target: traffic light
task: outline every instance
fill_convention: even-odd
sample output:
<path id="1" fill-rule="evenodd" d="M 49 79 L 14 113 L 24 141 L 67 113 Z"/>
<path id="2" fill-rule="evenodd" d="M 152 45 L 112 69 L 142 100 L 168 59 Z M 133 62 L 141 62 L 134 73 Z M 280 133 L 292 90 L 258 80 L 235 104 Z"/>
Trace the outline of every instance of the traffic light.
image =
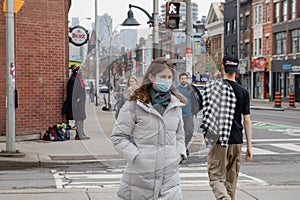
<path id="1" fill-rule="evenodd" d="M 170 2 L 166 2 L 166 21 L 165 19 L 166 28 L 173 29 L 177 29 L 179 28 L 180 14 L 179 12 L 180 8 L 180 3 Z"/>

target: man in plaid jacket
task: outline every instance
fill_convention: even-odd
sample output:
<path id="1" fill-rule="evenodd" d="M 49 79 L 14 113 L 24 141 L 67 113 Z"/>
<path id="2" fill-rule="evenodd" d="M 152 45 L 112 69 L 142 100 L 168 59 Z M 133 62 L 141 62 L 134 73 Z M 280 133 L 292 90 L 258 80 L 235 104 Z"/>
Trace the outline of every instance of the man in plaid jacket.
<path id="1" fill-rule="evenodd" d="M 226 55 L 223 59 L 221 68 L 225 78 L 222 80 L 212 81 L 207 84 L 203 96 L 203 118 L 201 126 L 205 134 L 206 144 L 212 146 L 208 155 L 208 168 L 209 182 L 212 189 L 217 200 L 234 200 L 240 164 L 243 139 L 243 128 L 244 128 L 247 141 L 246 161 L 252 160 L 251 139 L 250 101 L 250 99 L 248 91 L 235 81 L 235 75 L 238 71 L 238 66 L 239 62 L 237 58 L 232 55 Z"/>

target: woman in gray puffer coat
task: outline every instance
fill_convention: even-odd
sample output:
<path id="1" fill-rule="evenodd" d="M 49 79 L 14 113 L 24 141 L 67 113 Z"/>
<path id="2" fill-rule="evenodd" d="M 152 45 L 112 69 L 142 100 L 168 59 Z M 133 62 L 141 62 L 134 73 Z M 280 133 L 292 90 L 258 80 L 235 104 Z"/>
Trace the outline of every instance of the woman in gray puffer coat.
<path id="1" fill-rule="evenodd" d="M 162 57 L 154 60 L 149 67 L 144 77 L 141 85 L 136 89 L 134 93 L 121 109 L 119 116 L 113 128 L 111 138 L 115 148 L 127 161 L 127 165 L 124 173 L 122 177 L 117 195 L 117 199 L 128 200 L 179 200 L 183 199 L 180 184 L 179 167 L 178 165 L 181 160 L 186 158 L 185 138 L 182 119 L 182 108 L 187 102 L 186 98 L 179 93 L 173 85 L 174 74 L 175 74 L 172 64 L 166 59 Z"/>

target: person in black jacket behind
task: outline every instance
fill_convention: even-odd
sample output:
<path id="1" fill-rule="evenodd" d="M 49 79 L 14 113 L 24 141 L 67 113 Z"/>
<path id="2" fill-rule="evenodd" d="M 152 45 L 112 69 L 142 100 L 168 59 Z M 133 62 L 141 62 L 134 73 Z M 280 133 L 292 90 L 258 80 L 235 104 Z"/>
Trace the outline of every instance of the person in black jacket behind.
<path id="1" fill-rule="evenodd" d="M 64 104 L 63 113 L 64 114 L 66 114 L 66 119 L 69 120 L 75 120 L 76 133 L 75 140 L 85 140 L 91 138 L 87 136 L 86 135 L 83 128 L 84 119 L 85 120 L 86 119 L 85 102 L 86 100 L 85 85 L 82 79 L 79 75 L 78 72 L 81 66 L 77 66 L 74 64 L 70 66 L 70 68 L 72 70 L 72 74 L 69 79 L 67 85 L 67 98 Z"/>

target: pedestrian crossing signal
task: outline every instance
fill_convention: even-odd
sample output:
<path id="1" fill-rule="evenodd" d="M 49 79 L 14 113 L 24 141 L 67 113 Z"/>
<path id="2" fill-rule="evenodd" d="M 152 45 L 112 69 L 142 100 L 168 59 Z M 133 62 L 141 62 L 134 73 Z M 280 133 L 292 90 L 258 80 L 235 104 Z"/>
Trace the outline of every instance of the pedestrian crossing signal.
<path id="1" fill-rule="evenodd" d="M 173 29 L 177 29 L 179 28 L 180 16 L 179 9 L 180 11 L 180 3 L 170 2 L 166 2 L 166 17 L 165 22 L 166 28 Z"/>

